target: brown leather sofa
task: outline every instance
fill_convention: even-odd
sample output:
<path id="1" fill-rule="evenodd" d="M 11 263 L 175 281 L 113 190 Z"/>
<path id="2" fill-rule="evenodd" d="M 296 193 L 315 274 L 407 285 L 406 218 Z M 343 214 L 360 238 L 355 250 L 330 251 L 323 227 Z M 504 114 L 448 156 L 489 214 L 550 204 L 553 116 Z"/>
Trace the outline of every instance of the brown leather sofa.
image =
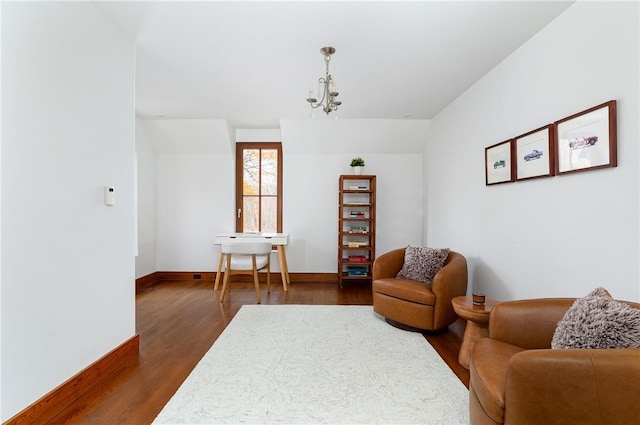
<path id="1" fill-rule="evenodd" d="M 465 257 L 451 250 L 444 265 L 436 275 L 431 283 L 395 278 L 403 265 L 404 260 L 405 248 L 400 248 L 386 253 L 376 258 L 373 265 L 372 278 L 373 304 L 375 312 L 383 316 L 393 324 L 398 324 L 421 330 L 433 331 L 445 328 L 456 320 L 457 316 L 452 307 L 451 299 L 456 296 L 465 295 L 467 287 L 467 265 Z"/>
<path id="2" fill-rule="evenodd" d="M 506 302 L 494 306 L 490 314 L 489 337 L 479 340 L 473 347 L 470 368 L 470 417 L 472 425 L 497 424 L 514 424 L 518 425 L 539 424 L 551 425 L 556 424 L 640 424 L 640 349 L 551 349 L 551 342 L 556 326 L 576 299 L 537 299 Z M 640 309 L 640 304 L 628 302 L 632 306 Z"/>

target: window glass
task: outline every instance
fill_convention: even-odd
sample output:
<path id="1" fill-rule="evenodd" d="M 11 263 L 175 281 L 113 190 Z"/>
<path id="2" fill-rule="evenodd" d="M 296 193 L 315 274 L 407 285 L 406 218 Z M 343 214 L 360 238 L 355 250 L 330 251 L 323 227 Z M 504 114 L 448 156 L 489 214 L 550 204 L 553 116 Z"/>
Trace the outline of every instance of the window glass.
<path id="1" fill-rule="evenodd" d="M 269 149 L 262 150 L 260 161 L 261 163 L 261 195 L 273 195 L 277 196 L 278 192 L 278 154 L 277 150 Z"/>
<path id="2" fill-rule="evenodd" d="M 261 208 L 262 231 L 269 233 L 277 233 L 277 197 L 262 197 Z"/>

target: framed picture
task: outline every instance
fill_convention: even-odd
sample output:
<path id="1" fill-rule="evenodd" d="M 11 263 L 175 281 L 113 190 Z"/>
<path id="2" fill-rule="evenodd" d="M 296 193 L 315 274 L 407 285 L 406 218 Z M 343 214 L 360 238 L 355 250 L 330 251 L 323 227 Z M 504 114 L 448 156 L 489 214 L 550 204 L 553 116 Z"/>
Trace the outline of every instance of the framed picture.
<path id="1" fill-rule="evenodd" d="M 556 122 L 556 174 L 562 174 L 617 166 L 616 100 L 613 100 L 573 115 Z"/>
<path id="2" fill-rule="evenodd" d="M 485 159 L 486 185 L 490 185 L 502 183 L 513 182 L 514 178 L 513 156 L 514 156 L 512 139 L 489 147 L 485 148 Z"/>
<path id="3" fill-rule="evenodd" d="M 555 172 L 554 137 L 554 127 L 552 123 L 546 126 L 524 134 L 515 138 L 516 164 L 516 181 L 544 177 L 553 176 Z"/>

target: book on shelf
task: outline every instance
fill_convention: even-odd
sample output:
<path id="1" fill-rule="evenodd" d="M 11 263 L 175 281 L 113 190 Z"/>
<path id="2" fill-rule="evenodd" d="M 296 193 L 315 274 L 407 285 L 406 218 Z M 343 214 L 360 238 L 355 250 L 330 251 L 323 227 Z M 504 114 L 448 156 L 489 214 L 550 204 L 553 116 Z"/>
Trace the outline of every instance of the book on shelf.
<path id="1" fill-rule="evenodd" d="M 367 246 L 367 242 L 361 241 L 349 241 L 347 245 L 350 248 L 355 248 Z"/>
<path id="2" fill-rule="evenodd" d="M 359 262 L 363 263 L 368 261 L 367 257 L 363 255 L 349 255 L 348 257 L 348 261 L 351 262 Z"/>
<path id="3" fill-rule="evenodd" d="M 367 230 L 367 226 L 363 225 L 349 225 L 348 228 L 351 233 L 357 232 L 362 233 L 366 233 L 368 229 Z"/>
<path id="4" fill-rule="evenodd" d="M 350 190 L 366 190 L 367 188 L 367 186 L 363 185 L 352 185 L 347 188 Z"/>
<path id="5" fill-rule="evenodd" d="M 347 275 L 350 276 L 367 276 L 368 272 L 368 268 L 361 266 L 347 266 Z"/>

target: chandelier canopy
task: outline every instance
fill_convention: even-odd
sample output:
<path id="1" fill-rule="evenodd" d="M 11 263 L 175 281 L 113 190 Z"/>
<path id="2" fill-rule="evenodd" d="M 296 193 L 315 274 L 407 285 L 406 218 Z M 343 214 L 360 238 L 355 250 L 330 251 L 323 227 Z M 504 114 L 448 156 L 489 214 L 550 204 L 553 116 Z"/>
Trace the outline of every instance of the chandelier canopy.
<path id="1" fill-rule="evenodd" d="M 306 99 L 310 104 L 313 109 L 320 108 L 328 115 L 333 111 L 336 111 L 342 102 L 335 99 L 339 94 L 336 88 L 335 80 L 329 72 L 329 63 L 331 59 L 331 55 L 336 52 L 334 47 L 324 47 L 319 50 L 323 54 L 326 67 L 325 76 L 318 79 L 319 86 L 318 87 L 317 97 L 314 97 L 314 87 L 312 83 L 309 88 L 309 97 Z M 318 102 L 317 98 L 321 98 Z"/>

